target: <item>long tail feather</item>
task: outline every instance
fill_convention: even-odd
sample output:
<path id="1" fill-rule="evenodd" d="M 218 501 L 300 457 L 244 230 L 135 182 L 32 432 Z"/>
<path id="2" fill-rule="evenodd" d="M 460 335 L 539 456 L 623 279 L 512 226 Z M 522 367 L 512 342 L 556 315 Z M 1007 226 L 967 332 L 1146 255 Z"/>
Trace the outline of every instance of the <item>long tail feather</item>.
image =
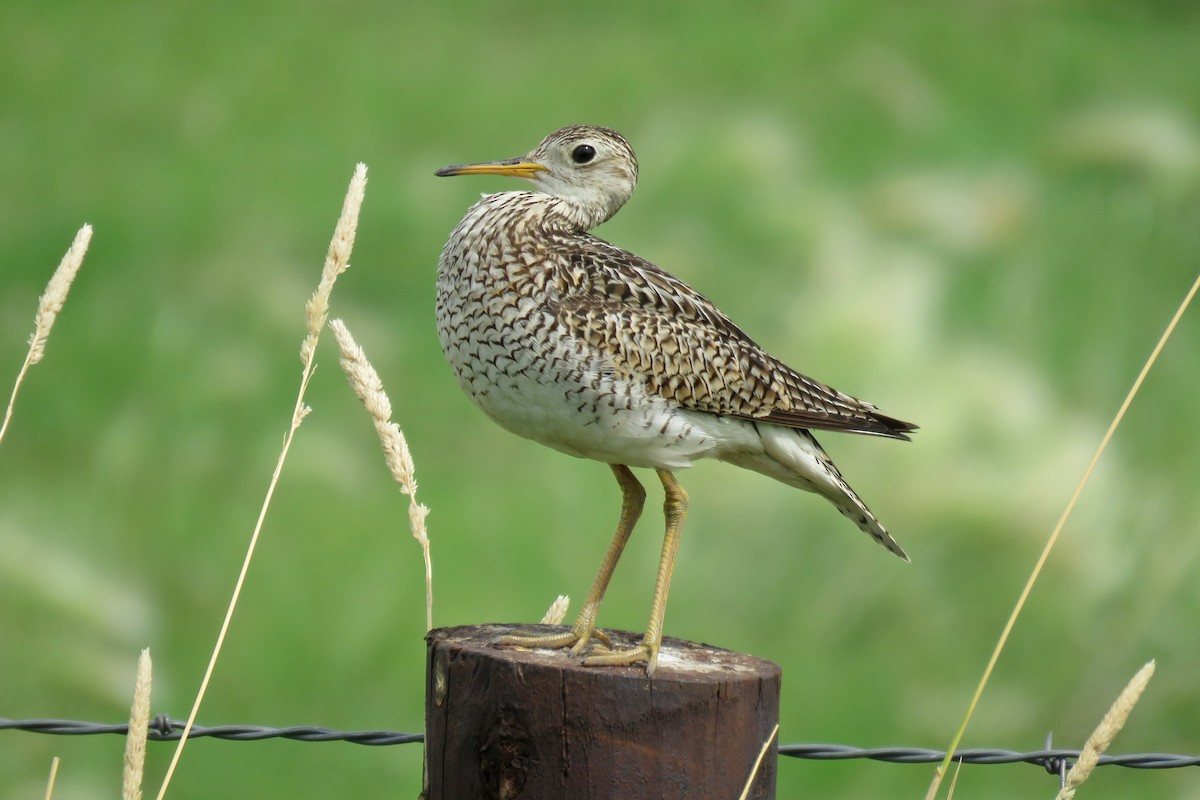
<path id="1" fill-rule="evenodd" d="M 763 446 L 762 453 L 723 456 L 723 460 L 760 472 L 790 485 L 820 494 L 829 500 L 839 511 L 879 544 L 905 561 L 910 560 L 904 550 L 885 528 L 843 477 L 837 467 L 808 430 L 789 428 L 768 423 L 756 423 L 756 427 Z"/>

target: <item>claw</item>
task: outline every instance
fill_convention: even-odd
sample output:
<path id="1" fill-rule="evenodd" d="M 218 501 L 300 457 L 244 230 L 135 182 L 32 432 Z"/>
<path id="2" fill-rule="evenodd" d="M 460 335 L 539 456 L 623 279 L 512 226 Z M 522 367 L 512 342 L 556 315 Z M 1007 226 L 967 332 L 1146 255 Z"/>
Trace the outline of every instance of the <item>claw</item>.
<path id="1" fill-rule="evenodd" d="M 658 642 L 644 641 L 631 648 L 615 650 L 610 652 L 590 655 L 581 662 L 585 666 L 630 666 L 642 662 L 646 663 L 646 677 L 653 677 L 657 664 L 657 660 L 660 647 Z"/>
<path id="2" fill-rule="evenodd" d="M 531 649 L 559 649 L 570 648 L 571 656 L 580 656 L 594 639 L 598 646 L 604 648 L 604 652 L 593 652 L 581 660 L 582 666 L 630 666 L 642 662 L 646 663 L 647 677 L 653 677 L 660 647 L 659 643 L 646 640 L 631 648 L 615 648 L 611 639 L 607 634 L 597 629 L 579 629 L 574 626 L 563 633 L 540 635 L 507 634 L 497 639 L 495 645 Z"/>
<path id="3" fill-rule="evenodd" d="M 579 656 L 591 640 L 595 638 L 604 645 L 611 648 L 611 640 L 607 635 L 593 627 L 581 626 L 578 621 L 573 627 L 564 633 L 539 635 L 506 634 L 495 641 L 497 645 L 520 647 L 530 649 L 555 649 L 570 648 L 572 656 Z"/>

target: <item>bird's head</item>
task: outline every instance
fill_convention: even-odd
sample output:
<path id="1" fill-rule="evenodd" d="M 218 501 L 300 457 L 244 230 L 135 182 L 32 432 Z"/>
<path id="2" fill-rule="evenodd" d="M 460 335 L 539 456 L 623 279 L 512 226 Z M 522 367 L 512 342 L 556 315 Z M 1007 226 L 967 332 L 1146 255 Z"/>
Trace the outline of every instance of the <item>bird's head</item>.
<path id="1" fill-rule="evenodd" d="M 637 182 L 638 168 L 636 156 L 626 139 L 616 131 L 598 126 L 576 125 L 563 128 L 549 135 L 529 154 L 518 158 L 445 167 L 435 172 L 439 176 L 494 174 L 513 176 L 531 181 L 540 191 L 567 201 L 569 219 L 585 231 L 612 217 L 631 195 Z"/>

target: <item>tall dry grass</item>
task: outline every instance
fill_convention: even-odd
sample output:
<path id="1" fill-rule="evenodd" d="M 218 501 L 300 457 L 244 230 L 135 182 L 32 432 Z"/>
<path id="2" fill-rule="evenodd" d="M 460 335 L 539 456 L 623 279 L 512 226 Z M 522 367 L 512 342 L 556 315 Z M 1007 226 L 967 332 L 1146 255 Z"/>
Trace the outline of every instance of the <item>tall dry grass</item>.
<path id="1" fill-rule="evenodd" d="M 1152 659 L 1136 673 L 1119 695 L 1085 743 L 1079 758 L 1066 775 L 1064 784 L 1054 800 L 1072 800 L 1078 787 L 1089 777 L 1098 764 L 1100 758 L 1111 744 L 1117 733 L 1122 729 L 1155 670 L 1155 663 Z"/>
<path id="2" fill-rule="evenodd" d="M 81 267 L 92 236 L 92 227 L 86 223 L 78 232 L 48 284 L 40 299 L 35 318 L 35 329 L 29 340 L 29 349 L 15 381 L 0 429 L 0 443 L 4 438 L 13 414 L 17 396 L 28 369 L 43 360 L 46 344 L 54 323 L 64 306 L 69 290 Z"/>
<path id="3" fill-rule="evenodd" d="M 144 774 L 150 707 L 152 676 L 152 665 L 149 648 L 141 650 L 138 662 L 124 757 L 124 766 L 122 776 L 122 800 L 141 800 Z"/>
<path id="4" fill-rule="evenodd" d="M 1029 596 L 1094 470 L 1163 349 L 1200 288 L 1200 274 L 1195 280 L 1171 318 L 1118 409 L 1046 543 L 1003 628 L 962 720 L 947 749 L 945 757 L 936 770 L 926 795 L 926 800 L 934 800 L 953 756 L 961 741 L 1003 650 Z"/>
<path id="5" fill-rule="evenodd" d="M 369 414 L 380 440 L 386 463 L 401 492 L 409 498 L 408 513 L 411 533 L 422 549 L 425 571 L 426 605 L 426 631 L 433 629 L 432 614 L 433 601 L 431 553 L 426 523 L 430 508 L 416 501 L 417 486 L 414 463 L 405 437 L 399 425 L 392 420 L 392 405 L 378 374 L 341 319 L 335 319 L 328 324 L 335 336 L 341 353 L 340 363 L 351 386 Z"/>
<path id="6" fill-rule="evenodd" d="M 162 800 L 182 754 L 212 676 L 241 593 L 271 501 L 296 432 L 311 410 L 304 401 L 306 391 L 315 370 L 317 344 L 328 315 L 330 297 L 337 278 L 348 269 L 367 181 L 367 167 L 362 163 L 356 165 L 324 263 L 318 286 L 306 305 L 306 335 L 300 347 L 302 373 L 289 427 L 248 544 L 247 550 L 210 658 L 185 725 L 157 795 L 157 800 Z"/>

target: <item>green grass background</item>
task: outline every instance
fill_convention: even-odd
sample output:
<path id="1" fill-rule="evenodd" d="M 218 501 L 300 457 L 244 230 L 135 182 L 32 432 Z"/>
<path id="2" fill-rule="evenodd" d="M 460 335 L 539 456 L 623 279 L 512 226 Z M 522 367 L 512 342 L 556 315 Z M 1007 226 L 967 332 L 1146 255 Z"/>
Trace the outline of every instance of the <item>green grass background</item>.
<path id="1" fill-rule="evenodd" d="M 437 347 L 432 313 L 436 259 L 446 235 L 478 192 L 514 188 L 506 179 L 434 179 L 438 166 L 521 154 L 563 123 L 599 122 L 627 133 L 642 159 L 642 188 L 600 234 L 651 259 L 698 287 L 783 360 L 923 427 L 911 445 L 827 435 L 823 442 L 914 558 L 908 566 L 886 555 L 819 499 L 717 463 L 681 475 L 693 498 L 666 622 L 668 632 L 777 660 L 785 670 L 781 740 L 942 747 L 948 743 L 1013 600 L 1111 416 L 1200 263 L 1200 15 L 1186 2 L 636 3 L 527 3 L 9 4 L 0 31 L 0 381 L 17 373 L 39 293 L 81 223 L 95 225 L 94 243 L 41 363 L 31 372 L 0 454 L 0 715 L 119 721 L 126 716 L 138 649 L 153 648 L 155 713 L 187 714 L 290 416 L 304 314 L 355 161 L 371 173 L 352 266 L 332 300 L 382 375 L 415 456 L 434 547 L 436 625 L 537 619 L 558 592 L 582 599 L 615 522 L 619 494 L 606 468 L 552 452 L 498 430 L 461 395 Z M 1060 746 L 1078 746 L 1139 664 L 1157 657 L 1158 673 L 1115 749 L 1200 753 L 1198 314 L 1185 318 L 1091 483 L 1002 659 L 964 744 L 1035 750 L 1050 730 Z M 367 418 L 345 383 L 327 335 L 301 427 L 200 722 L 422 729 L 423 593 L 420 556 Z M 200 741 L 190 744 L 170 793 L 174 797 L 415 797 L 420 748 Z M 63 756 L 56 799 L 116 796 L 123 739 L 0 733 L 0 798 L 40 797 L 51 755 Z M 780 761 L 779 797 L 920 797 L 930 767 Z M 650 512 L 627 551 L 600 618 L 605 627 L 643 626 L 661 537 Z M 1087 798 L 1200 797 L 1196 771 L 1136 772 L 1106 768 L 1087 786 Z M 966 767 L 956 798 L 1051 797 L 1056 784 L 1034 767 Z M 171 747 L 151 745 L 148 786 L 156 788 Z"/>

